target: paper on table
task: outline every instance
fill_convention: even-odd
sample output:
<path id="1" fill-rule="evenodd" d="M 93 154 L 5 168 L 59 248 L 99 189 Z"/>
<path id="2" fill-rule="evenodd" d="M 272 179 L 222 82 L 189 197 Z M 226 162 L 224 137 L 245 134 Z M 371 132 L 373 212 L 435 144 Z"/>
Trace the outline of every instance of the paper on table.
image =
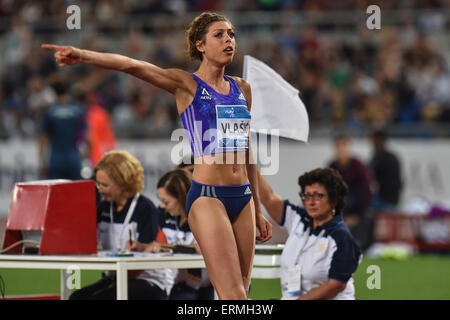
<path id="1" fill-rule="evenodd" d="M 148 252 L 140 252 L 132 251 L 131 254 L 133 254 L 133 257 L 139 257 L 164 256 L 169 256 L 173 254 L 169 252 L 152 253 Z M 99 253 L 98 251 L 98 256 L 103 257 L 111 257 L 111 254 L 115 254 L 117 252 L 107 251 L 100 251 Z"/>
<path id="2" fill-rule="evenodd" d="M 174 255 L 170 252 L 162 252 L 158 253 L 142 252 L 136 252 L 132 251 L 131 253 L 132 253 L 137 257 L 142 257 L 159 256 L 167 256 Z"/>

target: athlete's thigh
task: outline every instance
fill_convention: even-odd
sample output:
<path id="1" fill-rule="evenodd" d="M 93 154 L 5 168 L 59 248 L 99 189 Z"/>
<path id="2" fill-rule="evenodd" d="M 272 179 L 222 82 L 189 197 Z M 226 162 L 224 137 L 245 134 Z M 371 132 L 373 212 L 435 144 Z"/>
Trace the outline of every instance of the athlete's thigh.
<path id="1" fill-rule="evenodd" d="M 202 251 L 211 281 L 218 292 L 243 285 L 238 250 L 232 226 L 225 209 L 222 203 L 217 198 L 203 197 L 199 197 L 193 204 L 190 210 L 188 218 L 189 225 Z"/>
<path id="2" fill-rule="evenodd" d="M 256 230 L 255 215 L 253 197 L 235 220 L 232 225 L 233 230 L 237 245 L 242 275 L 246 290 L 248 290 L 253 262 L 254 250 L 255 246 Z"/>

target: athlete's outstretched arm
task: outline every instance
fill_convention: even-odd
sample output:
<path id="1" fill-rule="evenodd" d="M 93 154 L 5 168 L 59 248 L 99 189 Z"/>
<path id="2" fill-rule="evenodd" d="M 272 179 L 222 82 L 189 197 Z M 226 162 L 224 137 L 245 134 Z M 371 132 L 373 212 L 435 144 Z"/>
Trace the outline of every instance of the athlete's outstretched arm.
<path id="1" fill-rule="evenodd" d="M 48 50 L 55 50 L 54 54 L 56 61 L 60 67 L 74 65 L 80 63 L 85 63 L 108 69 L 124 72 L 130 74 L 169 92 L 175 95 L 176 89 L 185 88 L 186 84 L 186 78 L 189 77 L 188 73 L 179 69 L 164 69 L 150 63 L 118 54 L 95 52 L 97 51 L 84 50 L 70 46 L 62 46 L 51 44 L 43 44 L 41 47 Z"/>

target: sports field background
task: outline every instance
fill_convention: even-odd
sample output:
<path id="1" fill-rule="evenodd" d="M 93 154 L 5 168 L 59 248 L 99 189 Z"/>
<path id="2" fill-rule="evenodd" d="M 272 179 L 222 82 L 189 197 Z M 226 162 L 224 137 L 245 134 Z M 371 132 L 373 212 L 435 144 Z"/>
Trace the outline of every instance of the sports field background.
<path id="1" fill-rule="evenodd" d="M 450 255 L 422 254 L 403 260 L 371 259 L 365 257 L 354 276 L 354 281 L 356 293 L 356 299 L 363 300 L 394 300 L 413 299 L 450 300 Z M 58 294 L 60 286 L 59 274 L 57 270 L 0 269 L 0 274 L 3 279 L 5 287 L 5 296 L 9 296 Z M 270 279 L 268 280 L 253 280 L 250 295 L 250 299 L 279 299 L 281 296 L 279 279 Z M 367 273 L 367 268 L 372 265 L 379 266 L 381 273 L 381 289 L 367 289 L 367 280 L 373 273 Z M 81 271 L 81 287 L 95 281 L 101 277 L 101 271 Z"/>

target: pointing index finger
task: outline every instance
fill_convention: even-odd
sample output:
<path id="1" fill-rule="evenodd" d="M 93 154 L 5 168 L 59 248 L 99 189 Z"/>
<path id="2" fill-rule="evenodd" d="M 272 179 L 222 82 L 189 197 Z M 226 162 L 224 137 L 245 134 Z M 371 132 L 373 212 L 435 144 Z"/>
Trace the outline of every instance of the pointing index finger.
<path id="1" fill-rule="evenodd" d="M 65 47 L 62 46 L 50 44 L 43 44 L 42 43 L 41 48 L 49 50 L 61 50 Z"/>

